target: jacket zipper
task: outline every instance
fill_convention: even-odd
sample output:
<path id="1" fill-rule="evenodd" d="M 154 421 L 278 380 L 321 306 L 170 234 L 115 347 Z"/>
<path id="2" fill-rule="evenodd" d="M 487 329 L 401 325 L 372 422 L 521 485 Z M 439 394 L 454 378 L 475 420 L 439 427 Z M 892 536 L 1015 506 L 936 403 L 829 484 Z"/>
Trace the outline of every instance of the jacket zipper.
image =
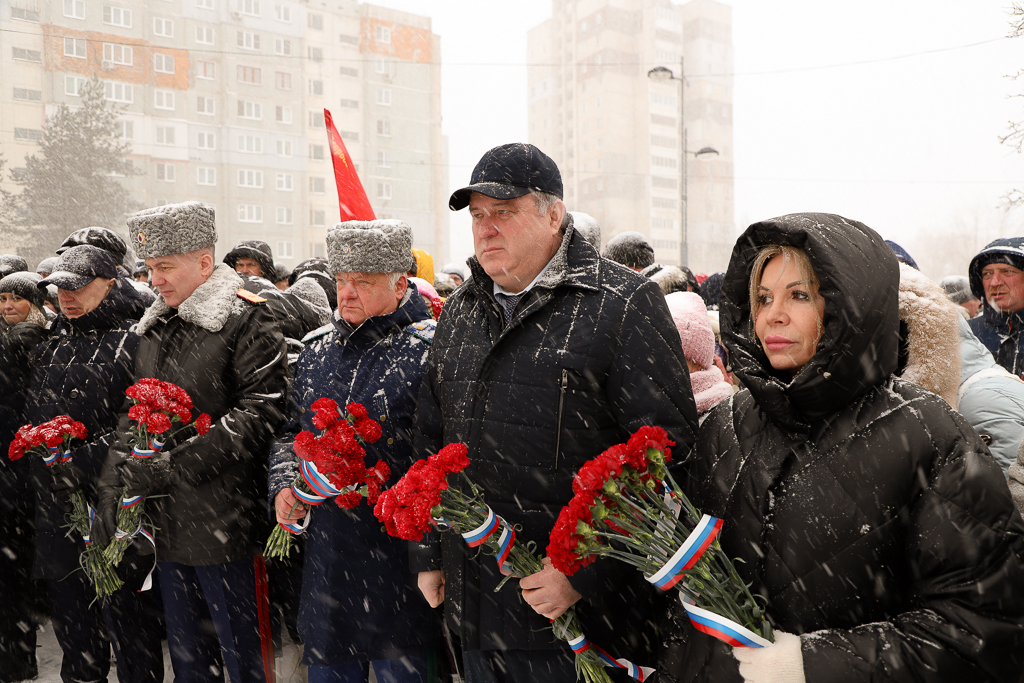
<path id="1" fill-rule="evenodd" d="M 559 394 L 556 431 L 556 445 L 554 461 L 554 470 L 557 471 L 560 448 L 563 414 L 565 394 L 568 382 L 568 370 L 563 368 L 561 372 L 561 379 L 559 385 Z"/>

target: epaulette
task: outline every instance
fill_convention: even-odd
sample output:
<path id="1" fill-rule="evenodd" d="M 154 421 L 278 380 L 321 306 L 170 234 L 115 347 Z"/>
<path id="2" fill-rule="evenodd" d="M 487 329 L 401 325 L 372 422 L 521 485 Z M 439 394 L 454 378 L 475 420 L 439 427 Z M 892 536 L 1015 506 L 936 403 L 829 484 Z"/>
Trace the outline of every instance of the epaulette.
<path id="1" fill-rule="evenodd" d="M 406 333 L 427 343 L 431 344 L 433 340 L 436 328 L 436 322 L 432 319 L 428 319 L 412 323 L 403 329 Z"/>
<path id="2" fill-rule="evenodd" d="M 253 304 L 263 304 L 267 302 L 267 299 L 260 296 L 244 288 L 239 288 L 237 292 L 238 297 Z"/>
<path id="3" fill-rule="evenodd" d="M 334 329 L 333 323 L 329 323 L 308 333 L 301 341 L 303 344 L 326 335 Z"/>

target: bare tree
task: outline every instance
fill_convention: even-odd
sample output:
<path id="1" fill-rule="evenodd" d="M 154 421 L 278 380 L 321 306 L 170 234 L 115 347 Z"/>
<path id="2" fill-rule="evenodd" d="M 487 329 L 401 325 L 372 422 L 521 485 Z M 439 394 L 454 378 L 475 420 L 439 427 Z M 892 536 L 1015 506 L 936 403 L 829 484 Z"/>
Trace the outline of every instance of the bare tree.
<path id="1" fill-rule="evenodd" d="M 1001 143 L 1014 147 L 1020 154 L 1024 148 L 1024 120 L 1008 121 L 1008 130 L 1007 134 L 999 138 Z M 1011 11 L 1011 37 L 1024 37 L 1024 5 L 1014 1 Z M 1008 208 L 1024 205 L 1024 190 L 1015 189 L 1003 196 L 1003 205 Z M 1020 70 L 1010 78 L 1016 79 L 1024 75 L 1024 70 Z M 1024 97 L 1024 93 L 1018 93 L 1014 97 Z"/>

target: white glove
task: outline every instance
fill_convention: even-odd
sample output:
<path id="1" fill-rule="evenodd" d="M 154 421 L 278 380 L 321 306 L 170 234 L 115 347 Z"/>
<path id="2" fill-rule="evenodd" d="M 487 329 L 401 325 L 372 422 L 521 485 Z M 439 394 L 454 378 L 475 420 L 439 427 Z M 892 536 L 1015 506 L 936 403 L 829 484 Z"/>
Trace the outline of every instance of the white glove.
<path id="1" fill-rule="evenodd" d="M 802 654 L 801 641 L 799 636 L 779 631 L 774 631 L 775 642 L 768 647 L 758 648 L 733 647 L 733 655 L 739 662 L 739 672 L 746 683 L 805 683 Z"/>

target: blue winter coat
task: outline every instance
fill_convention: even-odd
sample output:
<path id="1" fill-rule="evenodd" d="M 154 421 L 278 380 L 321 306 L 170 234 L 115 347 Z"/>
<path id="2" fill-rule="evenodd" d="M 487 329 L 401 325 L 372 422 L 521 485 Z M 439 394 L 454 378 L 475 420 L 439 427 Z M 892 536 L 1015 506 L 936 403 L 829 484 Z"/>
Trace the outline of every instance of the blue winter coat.
<path id="1" fill-rule="evenodd" d="M 353 510 L 343 510 L 330 500 L 312 509 L 306 542 L 299 629 L 304 641 L 304 664 L 326 667 L 348 662 L 401 657 L 403 650 L 435 646 L 440 637 L 440 621 L 416 587 L 416 575 L 410 571 L 407 542 L 388 536 L 365 501 Z M 368 465 L 384 459 L 393 471 L 389 485 L 398 480 L 413 462 L 412 427 L 417 395 L 435 325 L 422 299 L 412 288 L 393 314 L 370 318 L 354 330 L 336 312 L 332 323 L 306 336 L 306 346 L 298 359 L 292 391 L 290 419 L 272 448 L 269 492 L 272 499 L 297 477 L 296 460 L 290 444 L 301 429 L 320 433 L 312 426 L 310 404 L 322 397 L 333 398 L 341 407 L 350 402 L 361 403 L 381 425 L 383 434 L 375 444 L 365 444 Z"/>
<path id="2" fill-rule="evenodd" d="M 985 305 L 982 315 L 968 321 L 971 329 L 993 355 L 997 363 L 1015 375 L 1024 377 L 1024 335 L 1020 334 L 1024 326 L 1024 309 L 1008 313 L 997 311 L 992 305 Z M 995 239 L 973 258 L 969 266 L 969 279 L 972 293 L 984 302 L 985 295 L 981 272 L 984 266 L 997 260 L 1009 262 L 1016 268 L 1024 270 L 1024 237 Z"/>
<path id="3" fill-rule="evenodd" d="M 84 423 L 88 431 L 87 443 L 73 442 L 72 463 L 82 472 L 88 498 L 95 506 L 96 500 L 92 485 L 98 477 L 114 434 L 126 390 L 132 383 L 132 368 L 139 337 L 130 329 L 145 311 L 144 299 L 127 279 L 121 278 L 96 309 L 76 319 L 59 316 L 52 327 L 50 337 L 37 347 L 33 362 L 31 385 L 25 411 L 26 421 L 37 425 L 64 413 Z M 81 540 L 66 537 L 64 502 L 51 492 L 52 477 L 41 458 L 33 457 L 31 465 L 36 498 L 36 556 L 35 573 L 43 578 L 60 579 L 78 568 Z"/>

